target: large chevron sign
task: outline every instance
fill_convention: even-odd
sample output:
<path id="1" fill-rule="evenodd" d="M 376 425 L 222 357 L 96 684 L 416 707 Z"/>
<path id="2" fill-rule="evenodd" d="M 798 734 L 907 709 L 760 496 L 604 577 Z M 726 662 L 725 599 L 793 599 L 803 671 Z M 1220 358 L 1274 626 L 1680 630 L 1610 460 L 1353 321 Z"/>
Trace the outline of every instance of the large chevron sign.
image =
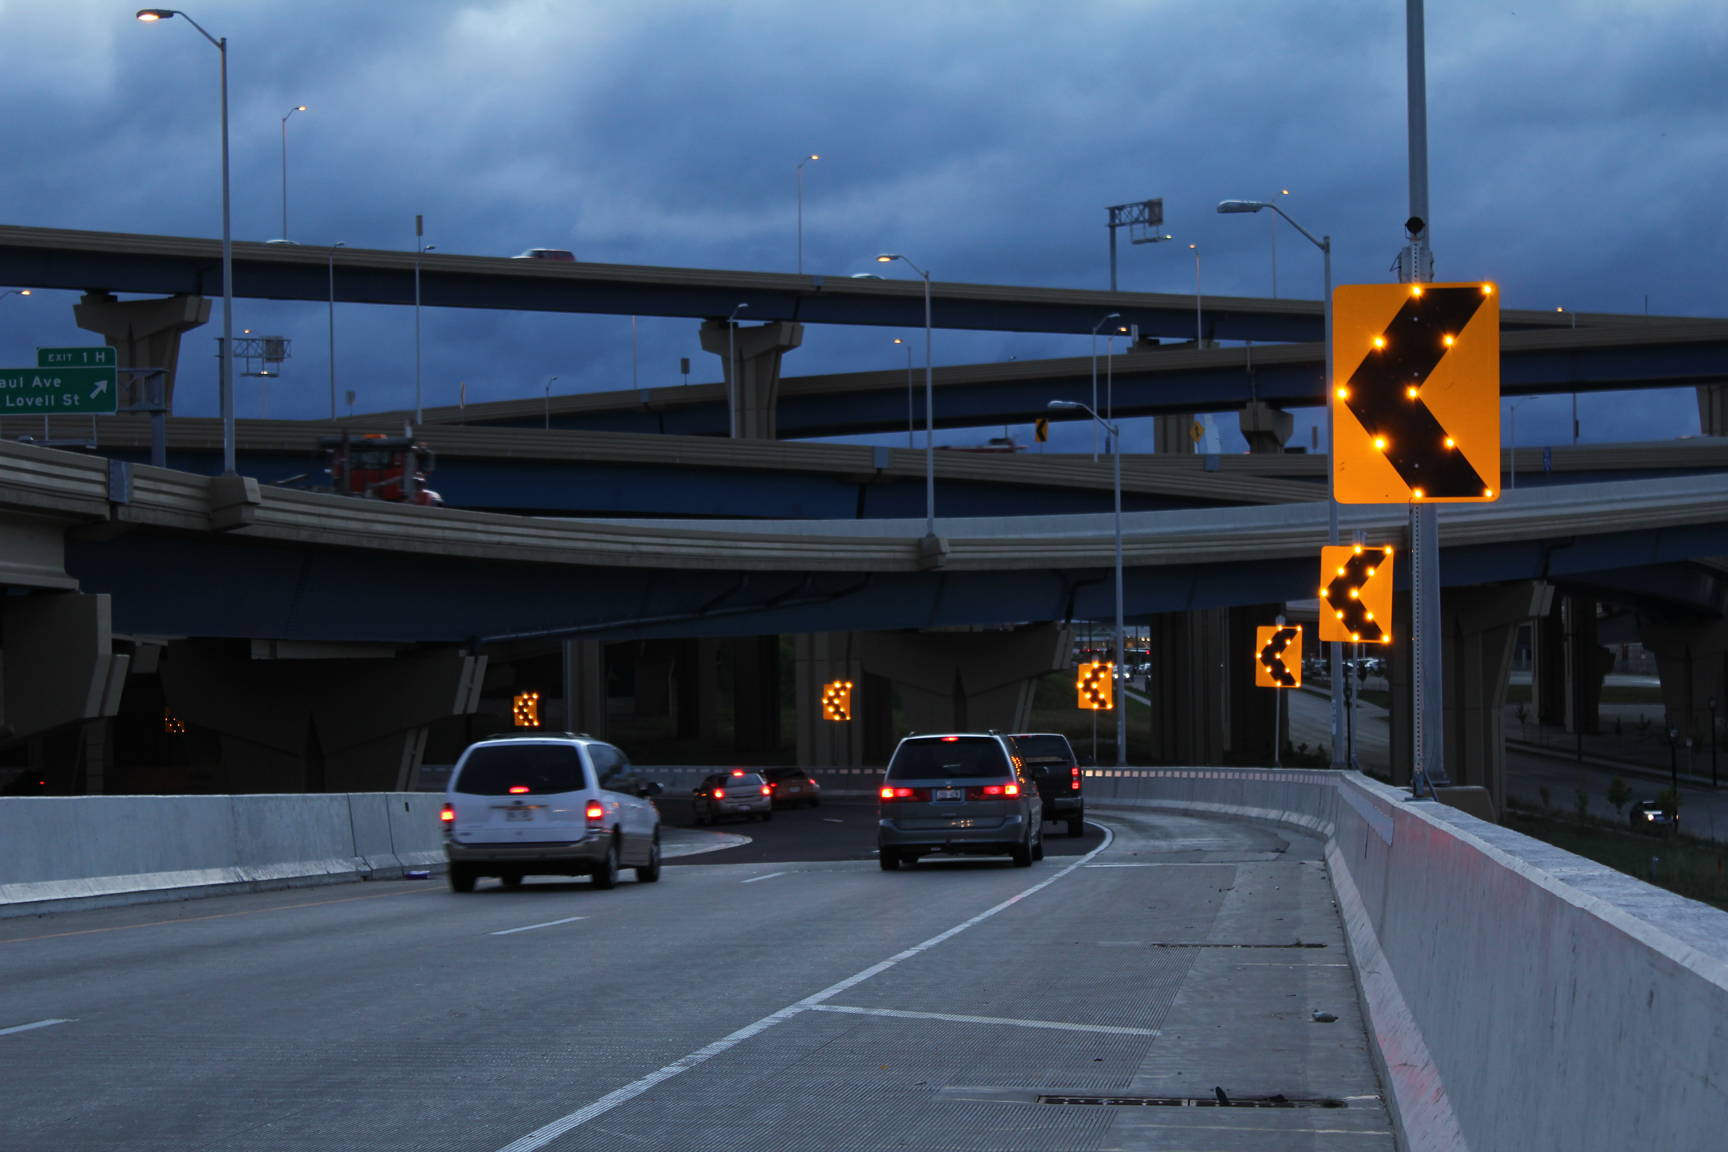
<path id="1" fill-rule="evenodd" d="M 1339 503 L 1484 502 L 1497 499 L 1499 484 L 1499 295 L 1492 283 L 1342 285 L 1333 294 L 1333 479 Z"/>

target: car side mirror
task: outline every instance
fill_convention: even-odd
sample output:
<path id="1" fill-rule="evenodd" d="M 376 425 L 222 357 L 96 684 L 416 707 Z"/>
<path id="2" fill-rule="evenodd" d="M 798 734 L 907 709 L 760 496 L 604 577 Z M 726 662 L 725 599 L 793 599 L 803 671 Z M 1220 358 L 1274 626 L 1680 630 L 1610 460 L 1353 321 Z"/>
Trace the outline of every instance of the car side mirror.
<path id="1" fill-rule="evenodd" d="M 663 791 L 663 787 L 661 783 L 656 781 L 648 781 L 639 786 L 637 792 L 638 796 L 644 798 L 648 798 L 660 795 Z"/>

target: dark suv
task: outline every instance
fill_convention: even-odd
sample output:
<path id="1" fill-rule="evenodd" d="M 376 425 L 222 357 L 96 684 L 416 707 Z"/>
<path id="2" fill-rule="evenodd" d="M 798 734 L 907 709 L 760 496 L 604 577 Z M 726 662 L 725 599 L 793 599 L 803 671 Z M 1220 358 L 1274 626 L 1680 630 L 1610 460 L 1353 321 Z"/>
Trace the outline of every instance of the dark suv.
<path id="1" fill-rule="evenodd" d="M 1010 738 L 992 732 L 907 737 L 900 742 L 889 764 L 879 792 L 878 852 L 881 869 L 890 871 L 930 853 L 1009 855 L 1016 866 L 1027 866 L 1043 856 L 1042 807 L 1037 788 Z"/>
<path id="2" fill-rule="evenodd" d="M 1081 836 L 1084 831 L 1083 773 L 1069 741 L 1064 735 L 1052 733 L 1018 734 L 1012 737 L 1028 771 L 1034 776 L 1043 802 L 1043 816 L 1046 821 L 1066 821 L 1069 836 Z"/>

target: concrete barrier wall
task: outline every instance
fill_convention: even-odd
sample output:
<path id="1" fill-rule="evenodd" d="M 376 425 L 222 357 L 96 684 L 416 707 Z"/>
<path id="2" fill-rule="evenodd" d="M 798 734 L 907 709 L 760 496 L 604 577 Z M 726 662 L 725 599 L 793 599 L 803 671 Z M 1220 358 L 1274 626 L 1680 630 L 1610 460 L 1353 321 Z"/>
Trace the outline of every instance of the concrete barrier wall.
<path id="1" fill-rule="evenodd" d="M 1269 820 L 1322 834 L 1391 1103 L 1411 1149 L 1519 1149 L 1619 1150 L 1631 1147 L 1703 1149 L 1723 1146 L 1728 1094 L 1720 1070 L 1728 1065 L 1728 915 L 1443 805 L 1411 801 L 1407 793 L 1349 773 L 1257 770 L 1172 769 L 1094 773 L 1087 782 L 1091 804 L 1184 809 Z"/>
<path id="2" fill-rule="evenodd" d="M 366 794 L 200 796 L 0 797 L 0 916 L 50 911 L 75 902 L 84 906 L 188 897 L 218 892 L 402 875 L 404 869 L 442 866 L 443 857 L 437 813 L 442 797 L 419 794 L 370 793 Z"/>

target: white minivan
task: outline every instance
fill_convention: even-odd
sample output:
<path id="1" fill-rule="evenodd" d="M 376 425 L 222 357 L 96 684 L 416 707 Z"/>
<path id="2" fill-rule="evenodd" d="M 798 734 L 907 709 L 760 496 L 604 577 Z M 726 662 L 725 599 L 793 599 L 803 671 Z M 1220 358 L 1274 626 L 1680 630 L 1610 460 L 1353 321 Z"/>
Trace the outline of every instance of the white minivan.
<path id="1" fill-rule="evenodd" d="M 663 790 L 659 783 L 641 779 L 622 750 L 583 733 L 491 736 L 468 747 L 453 768 L 441 814 L 450 887 L 457 892 L 471 892 L 480 876 L 494 876 L 509 888 L 520 885 L 525 875 L 588 875 L 597 888 L 613 888 L 621 868 L 633 868 L 639 882 L 657 882 L 661 872 L 660 816 L 652 798 Z"/>

